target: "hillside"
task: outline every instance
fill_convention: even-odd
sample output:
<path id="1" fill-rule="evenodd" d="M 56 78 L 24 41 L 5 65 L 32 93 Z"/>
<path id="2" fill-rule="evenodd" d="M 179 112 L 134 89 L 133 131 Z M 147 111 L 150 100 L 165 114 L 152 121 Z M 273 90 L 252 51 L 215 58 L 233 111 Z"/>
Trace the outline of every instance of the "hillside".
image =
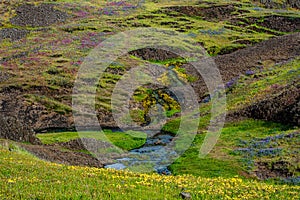
<path id="1" fill-rule="evenodd" d="M 300 194 L 299 182 L 300 172 L 300 70 L 300 6 L 298 1 L 252 1 L 248 0 L 158 1 L 154 0 L 144 1 L 133 0 L 129 1 L 75 0 L 37 1 L 7 0 L 0 2 L 0 173 L 0 199 L 150 199 L 169 199 L 188 198 L 189 194 L 194 199 L 297 199 Z M 198 156 L 203 143 L 212 146 L 212 150 L 204 157 Z M 211 127 L 217 130 L 210 141 Z"/>
<path id="2" fill-rule="evenodd" d="M 266 183 L 262 183 L 252 180 L 246 180 L 236 177 L 230 179 L 218 178 L 207 178 L 195 177 L 190 175 L 180 176 L 166 176 L 143 174 L 138 174 L 113 170 L 85 167 L 80 167 L 68 166 L 41 161 L 23 152 L 16 150 L 10 152 L 4 149 L 0 149 L 1 163 L 1 182 L 4 183 L 1 187 L 1 199 L 33 199 L 31 198 L 39 199 L 149 199 L 149 195 L 153 199 L 178 199 L 181 191 L 184 187 L 186 192 L 192 192 L 193 198 L 202 199 L 216 199 L 220 198 L 233 199 L 238 199 L 242 198 L 249 199 L 259 199 L 267 196 L 271 199 L 284 199 L 282 198 L 296 199 L 299 192 L 299 186 L 273 185 Z"/>

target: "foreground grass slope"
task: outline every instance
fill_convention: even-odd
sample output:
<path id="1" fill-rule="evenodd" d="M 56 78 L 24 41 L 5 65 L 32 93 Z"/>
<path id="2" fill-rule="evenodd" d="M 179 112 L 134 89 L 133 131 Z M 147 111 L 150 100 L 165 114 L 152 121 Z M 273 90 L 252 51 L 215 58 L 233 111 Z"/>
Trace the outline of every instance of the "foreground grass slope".
<path id="1" fill-rule="evenodd" d="M 109 169 L 105 169 L 69 166 L 51 163 L 39 160 L 32 156 L 15 147 L 12 143 L 10 146 L 11 152 L 1 146 L 0 153 L 0 195 L 1 199 L 150 199 L 180 199 L 179 193 L 182 191 L 190 192 L 194 199 L 280 199 L 298 199 L 297 195 L 300 191 L 300 186 L 274 185 L 267 183 L 263 183 L 253 180 L 245 180 L 238 177 L 228 178 L 208 178 L 196 177 L 191 175 L 171 176 L 163 176 L 155 174 L 137 174 L 125 171 L 117 171 Z"/>
<path id="2" fill-rule="evenodd" d="M 198 156 L 200 147 L 203 141 L 210 118 L 210 98 L 203 99 L 200 110 L 201 118 L 198 132 L 192 145 L 185 153 L 170 166 L 173 176 L 163 176 L 155 174 L 140 174 L 124 171 L 57 164 L 40 160 L 21 149 L 17 146 L 37 147 L 35 145 L 0 141 L 0 152 L 0 199 L 178 199 L 181 191 L 189 192 L 194 199 L 299 199 L 300 189 L 299 183 L 300 169 L 299 160 L 300 128 L 289 125 L 289 119 L 284 119 L 286 124 L 273 122 L 266 116 L 261 116 L 260 120 L 246 118 L 253 117 L 242 112 L 259 102 L 268 101 L 282 93 L 299 88 L 300 69 L 300 58 L 282 53 L 283 47 L 278 51 L 272 50 L 275 55 L 262 55 L 261 60 L 253 60 L 248 67 L 234 66 L 224 73 L 229 119 L 224 128 L 217 144 L 209 155 L 201 160 Z M 209 55 L 216 56 L 216 60 L 223 60 L 226 56 L 276 36 L 288 35 L 299 31 L 299 10 L 292 8 L 285 10 L 275 10 L 263 8 L 249 0 L 233 1 L 223 0 L 213 1 L 201 1 L 198 6 L 197 1 L 148 1 L 136 10 L 120 11 L 122 5 L 100 1 L 65 0 L 51 1 L 27 1 L 39 6 L 43 3 L 55 3 L 55 13 L 65 12 L 69 16 L 65 20 L 59 19 L 55 24 L 43 24 L 39 20 L 28 21 L 28 25 L 18 22 L 22 13 L 16 11 L 18 6 L 24 4 L 23 0 L 14 0 L 1 2 L 0 9 L 1 38 L 0 45 L 0 99 L 4 106 L 0 109 L 17 114 L 37 131 L 60 127 L 66 128 L 72 126 L 72 88 L 78 70 L 86 55 L 100 42 L 119 32 L 139 27 L 150 27 L 165 28 L 181 32 L 194 39 L 206 49 Z M 106 118 L 111 110 L 110 99 L 115 85 L 132 66 L 138 66 L 143 60 L 128 55 L 121 58 L 109 67 L 99 83 L 96 107 L 100 120 Z M 165 97 L 163 105 L 172 108 L 165 113 L 171 120 L 161 129 L 175 135 L 181 119 L 175 114 L 181 111 L 174 100 L 160 91 L 142 87 L 135 91 L 133 99 L 142 106 L 154 100 L 154 96 Z M 55 147 L 66 153 L 76 151 L 91 156 L 85 149 L 68 149 L 58 145 L 79 139 L 77 132 L 38 134 L 43 144 L 38 151 L 46 147 L 51 153 Z M 105 131 L 109 140 L 122 149 L 127 150 L 141 146 L 145 141 L 145 135 L 139 134 Z M 196 77 L 189 75 L 183 66 L 187 60 L 177 58 L 164 60 L 149 60 L 163 67 L 174 65 L 174 72 L 189 83 L 195 83 Z M 145 123 L 145 115 L 150 106 L 137 107 L 131 114 L 136 122 Z M 278 46 L 274 38 L 273 43 L 262 45 L 264 51 L 269 51 L 268 47 Z M 292 104 L 297 100 L 291 98 L 274 106 Z M 86 136 L 106 141 L 105 137 L 98 138 L 90 131 Z M 111 12 L 103 8 L 112 5 L 118 10 Z M 17 32 L 21 38 L 15 38 L 6 33 Z M 245 62 L 239 62 L 242 66 L 247 60 L 245 55 Z M 297 51 L 298 42 L 293 50 Z M 70 159 L 78 160 L 78 156 Z M 29 11 L 25 16 L 31 16 Z M 260 59 L 258 55 L 252 58 Z"/>

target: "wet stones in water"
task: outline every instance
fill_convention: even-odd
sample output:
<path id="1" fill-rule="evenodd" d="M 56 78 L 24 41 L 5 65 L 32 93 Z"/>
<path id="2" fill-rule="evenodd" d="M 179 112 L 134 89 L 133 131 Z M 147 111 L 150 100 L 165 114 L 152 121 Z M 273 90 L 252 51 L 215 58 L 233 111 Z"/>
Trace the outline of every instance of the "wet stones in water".
<path id="1" fill-rule="evenodd" d="M 119 163 L 114 163 L 116 164 L 107 165 L 103 168 L 109 168 L 119 170 L 125 169 L 127 167 L 123 164 Z"/>
<path id="2" fill-rule="evenodd" d="M 153 137 L 148 137 L 146 143 L 142 147 L 129 151 L 129 154 L 115 160 L 115 163 L 107 165 L 105 165 L 105 168 L 112 168 L 118 170 L 133 167 L 147 167 L 140 169 L 154 171 L 162 175 L 171 175 L 171 171 L 168 168 L 168 164 L 167 160 L 168 160 L 174 155 L 174 151 L 169 151 L 163 148 L 164 146 L 171 142 L 173 138 L 173 136 L 165 134 L 160 134 Z M 160 141 L 160 145 L 154 144 L 158 141 Z M 149 168 L 146 166 L 152 166 Z"/>
<path id="3" fill-rule="evenodd" d="M 21 29 L 13 28 L 5 28 L 0 30 L 0 42 L 3 39 L 11 39 L 9 40 L 14 41 L 24 38 L 29 32 L 29 31 Z"/>
<path id="4" fill-rule="evenodd" d="M 180 195 L 182 199 L 191 199 L 191 194 L 186 192 L 181 192 Z"/>
<path id="5" fill-rule="evenodd" d="M 174 136 L 168 135 L 159 135 L 151 139 L 149 139 L 147 140 L 144 146 L 151 146 L 162 145 L 166 145 L 172 141 L 173 137 Z"/>
<path id="6" fill-rule="evenodd" d="M 10 20 L 13 25 L 24 26 L 30 26 L 35 27 L 44 26 L 48 26 L 52 24 L 60 22 L 64 22 L 68 17 L 69 16 L 65 13 L 61 11 L 54 9 L 54 5 L 50 4 L 42 4 L 38 6 L 36 6 L 28 4 L 25 4 L 18 7 L 16 11 L 17 15 Z"/>
<path id="7" fill-rule="evenodd" d="M 171 171 L 167 169 L 169 168 L 166 167 L 161 167 L 157 169 L 156 168 L 156 172 L 159 174 L 164 175 L 171 175 Z"/>

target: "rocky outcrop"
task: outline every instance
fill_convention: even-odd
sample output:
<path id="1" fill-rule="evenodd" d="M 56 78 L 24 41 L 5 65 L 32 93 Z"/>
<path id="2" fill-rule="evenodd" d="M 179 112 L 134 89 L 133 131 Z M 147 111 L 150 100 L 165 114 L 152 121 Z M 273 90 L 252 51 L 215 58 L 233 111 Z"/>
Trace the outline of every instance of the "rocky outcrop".
<path id="1" fill-rule="evenodd" d="M 286 0 L 282 2 L 278 3 L 280 2 L 276 2 L 273 0 L 260 0 L 259 2 L 265 6 L 267 8 L 286 8 L 288 7 L 300 9 L 300 4 L 299 0 Z"/>
<path id="2" fill-rule="evenodd" d="M 28 142 L 32 144 L 39 144 L 41 143 L 39 139 L 35 136 L 35 134 L 32 129 L 31 129 L 23 122 L 22 122 L 15 117 L 13 116 L 6 116 L 0 115 L 0 138 L 2 138 L 7 139 L 19 142 Z"/>
<path id="3" fill-rule="evenodd" d="M 102 162 L 101 162 L 96 158 L 95 158 L 90 155 L 81 152 L 77 152 L 62 150 L 57 146 L 34 145 L 21 145 L 22 147 L 23 148 L 41 159 L 57 163 L 71 165 L 83 166 L 96 167 L 102 168 L 103 166 Z"/>
<path id="4" fill-rule="evenodd" d="M 63 22 L 68 18 L 67 14 L 54 8 L 54 4 L 42 4 L 38 6 L 36 6 L 28 4 L 25 4 L 20 6 L 16 9 L 16 13 L 17 15 L 10 20 L 13 25 L 22 26 L 26 26 L 39 27 L 48 26 L 55 23 Z"/>
<path id="5" fill-rule="evenodd" d="M 28 30 L 13 28 L 5 28 L 0 30 L 0 42 L 3 39 L 7 39 L 7 38 L 11 40 L 12 41 L 18 40 L 24 38 L 29 32 Z"/>
<path id="6" fill-rule="evenodd" d="M 293 86 L 285 90 L 277 96 L 267 98 L 261 101 L 255 103 L 248 107 L 244 109 L 243 114 L 248 117 L 259 119 L 261 119 L 278 122 L 287 124 L 291 124 L 299 126 L 300 124 L 300 86 L 297 87 Z"/>
<path id="7" fill-rule="evenodd" d="M 72 113 L 64 114 L 58 113 L 54 111 L 49 110 L 46 106 L 38 102 L 31 103 L 25 98 L 24 94 L 33 93 L 38 94 L 42 92 L 51 96 L 52 96 L 51 92 L 42 89 L 38 90 L 27 91 L 17 87 L 9 87 L 1 89 L 3 90 L 0 93 L 0 113 L 4 113 L 5 115 L 9 114 L 11 116 L 16 116 L 17 119 L 22 122 L 25 122 L 27 127 L 29 127 L 35 132 L 39 132 L 45 130 L 58 129 L 62 129 L 67 128 L 72 126 Z"/>
<path id="8" fill-rule="evenodd" d="M 166 51 L 161 49 L 145 48 L 143 49 L 136 50 L 129 52 L 129 54 L 134 56 L 139 57 L 145 60 L 160 61 L 166 60 L 169 59 L 181 57 L 174 53 Z"/>
<path id="9" fill-rule="evenodd" d="M 260 101 L 253 103 L 246 107 L 228 114 L 228 118 L 235 118 L 245 117 L 265 120 L 277 122 L 285 124 L 289 124 L 299 126 L 300 124 L 300 115 L 299 117 L 300 109 L 300 85 L 293 84 L 272 95 L 266 97 Z"/>

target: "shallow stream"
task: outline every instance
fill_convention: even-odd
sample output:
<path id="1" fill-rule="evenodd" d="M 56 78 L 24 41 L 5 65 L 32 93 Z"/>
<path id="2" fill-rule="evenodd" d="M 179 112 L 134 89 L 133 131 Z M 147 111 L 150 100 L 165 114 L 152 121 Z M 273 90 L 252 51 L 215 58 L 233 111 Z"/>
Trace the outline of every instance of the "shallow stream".
<path id="1" fill-rule="evenodd" d="M 174 137 L 168 134 L 159 133 L 152 137 L 148 137 L 144 145 L 138 148 L 129 151 L 129 154 L 125 157 L 119 158 L 115 160 L 115 163 L 105 165 L 105 168 L 122 169 L 127 169 L 125 168 L 131 169 L 134 171 L 143 171 L 143 168 L 146 172 L 150 170 L 155 171 L 160 174 L 164 174 L 169 175 L 171 174 L 170 170 L 168 169 L 170 154 L 176 154 L 175 152 L 169 151 L 164 147 L 171 142 Z"/>

